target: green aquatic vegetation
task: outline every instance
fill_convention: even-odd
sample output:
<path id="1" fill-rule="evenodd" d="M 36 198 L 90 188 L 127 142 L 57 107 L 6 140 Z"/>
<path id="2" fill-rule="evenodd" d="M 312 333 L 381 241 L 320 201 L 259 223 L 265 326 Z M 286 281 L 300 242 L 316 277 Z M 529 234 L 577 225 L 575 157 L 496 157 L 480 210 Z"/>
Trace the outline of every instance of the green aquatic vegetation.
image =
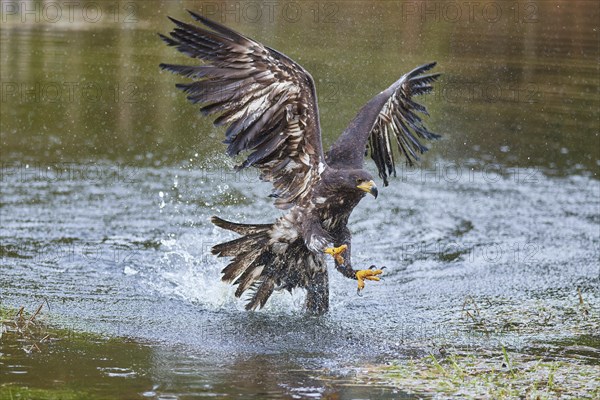
<path id="1" fill-rule="evenodd" d="M 600 366 L 588 365 L 572 359 L 555 359 L 551 360 L 521 353 L 510 352 L 503 347 L 496 352 L 465 353 L 460 351 L 441 357 L 432 354 L 422 358 L 396 362 L 390 365 L 373 367 L 356 378 L 363 381 L 367 375 L 370 382 L 389 385 L 418 396 L 446 398 L 450 397 L 463 398 L 528 399 L 551 399 L 555 398 L 592 399 L 600 397 L 600 390 L 594 381 L 594 377 L 600 376 Z"/>
<path id="2" fill-rule="evenodd" d="M 540 338 L 545 341 L 552 337 L 569 337 L 593 334 L 600 324 L 600 300 L 595 293 L 588 292 L 582 295 L 581 289 L 575 288 L 572 296 L 557 299 L 549 298 L 542 300 L 533 299 L 522 301 L 494 298 L 475 298 L 469 295 L 465 300 L 459 313 L 454 313 L 451 317 L 457 326 L 463 331 L 480 333 L 488 336 L 509 334 L 517 336 L 522 339 L 527 338 Z"/>
<path id="3" fill-rule="evenodd" d="M 371 379 L 377 379 L 401 390 L 415 393 L 419 396 L 429 396 L 508 399 L 516 398 L 549 399 L 558 397 L 565 398 L 600 398 L 600 390 L 593 377 L 600 376 L 600 341 L 595 333 L 600 323 L 596 294 L 590 293 L 584 294 L 579 288 L 573 295 L 562 299 L 536 300 L 517 302 L 508 299 L 467 297 L 459 312 L 453 316 L 454 324 L 461 331 L 472 332 L 479 341 L 462 346 L 447 340 L 441 353 L 407 361 L 397 362 L 385 367 L 376 367 L 368 372 Z M 504 340 L 520 343 L 517 347 L 507 348 Z M 497 345 L 491 344 L 493 339 L 498 339 Z M 448 348 L 460 349 L 451 353 Z"/>
<path id="4" fill-rule="evenodd" d="M 147 372 L 150 367 L 151 351 L 147 345 L 124 338 L 108 338 L 95 334 L 56 327 L 46 321 L 42 311 L 46 309 L 41 305 L 33 312 L 27 312 L 24 308 L 16 309 L 0 306 L 0 395 L 0 399 L 62 399 L 66 400 L 77 399 L 135 398 L 152 387 L 152 382 L 147 376 Z"/>
<path id="5" fill-rule="evenodd" d="M 11 385 L 0 385 L 0 398 L 8 400 L 77 400 L 92 400 L 99 399 L 102 398 L 85 391 L 64 389 L 41 389 L 15 386 Z"/>
<path id="6" fill-rule="evenodd" d="M 40 315 L 45 303 L 41 303 L 33 313 L 28 313 L 23 306 L 17 310 L 0 306 L 0 340 L 4 339 L 8 335 L 15 335 L 23 345 L 23 350 L 27 353 L 34 351 L 40 351 L 39 345 L 48 341 L 52 338 L 46 333 L 45 326 L 38 318 Z"/>

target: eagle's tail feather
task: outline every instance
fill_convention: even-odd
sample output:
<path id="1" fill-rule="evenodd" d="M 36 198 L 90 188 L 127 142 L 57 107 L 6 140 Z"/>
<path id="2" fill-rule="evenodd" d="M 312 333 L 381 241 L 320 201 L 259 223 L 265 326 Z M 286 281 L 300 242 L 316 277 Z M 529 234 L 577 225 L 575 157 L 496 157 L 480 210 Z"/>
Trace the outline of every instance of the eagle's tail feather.
<path id="1" fill-rule="evenodd" d="M 227 221 L 215 216 L 210 219 L 212 223 L 217 226 L 224 229 L 230 230 L 239 234 L 244 235 L 266 232 L 271 228 L 273 224 L 245 224 L 235 223 Z"/>
<path id="2" fill-rule="evenodd" d="M 214 216 L 211 221 L 217 226 L 237 233 L 243 236 L 227 242 L 216 245 L 212 248 L 212 253 L 220 257 L 233 257 L 232 261 L 222 271 L 222 281 L 231 282 L 238 286 L 235 293 L 236 297 L 240 297 L 249 287 L 255 289 L 254 294 L 246 306 L 247 310 L 263 307 L 275 288 L 275 276 L 269 273 L 265 273 L 273 258 L 273 254 L 268 244 L 270 238 L 269 232 L 274 224 L 242 224 L 230 222 Z"/>
<path id="3" fill-rule="evenodd" d="M 323 261 L 311 254 L 306 248 L 304 242 L 301 238 L 292 238 L 282 241 L 281 232 L 277 232 L 277 224 L 240 224 L 227 221 L 213 216 L 212 221 L 215 225 L 242 235 L 238 238 L 216 245 L 212 249 L 212 253 L 220 257 L 232 257 L 231 261 L 222 271 L 222 280 L 238 286 L 235 292 L 235 297 L 241 297 L 246 290 L 251 289 L 252 295 L 246 305 L 247 310 L 259 309 L 264 306 L 276 287 L 288 290 L 298 287 L 306 288 L 307 292 L 306 305 L 308 311 L 317 314 L 321 314 L 327 311 L 329 298 L 327 271 Z"/>
<path id="4" fill-rule="evenodd" d="M 248 310 L 265 307 L 264 306 L 273 292 L 275 287 L 275 279 L 266 279 L 263 280 L 257 288 L 255 293 L 252 299 L 246 306 L 246 310 Z"/>

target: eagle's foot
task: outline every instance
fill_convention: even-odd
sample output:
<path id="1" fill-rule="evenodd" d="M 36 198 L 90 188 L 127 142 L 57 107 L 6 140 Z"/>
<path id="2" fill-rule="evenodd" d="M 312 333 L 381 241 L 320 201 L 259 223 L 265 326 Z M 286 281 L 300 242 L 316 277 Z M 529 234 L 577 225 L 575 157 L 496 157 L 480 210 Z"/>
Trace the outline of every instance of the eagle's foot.
<path id="1" fill-rule="evenodd" d="M 378 275 L 382 275 L 384 267 L 379 269 L 373 264 L 369 269 L 356 271 L 355 276 L 358 281 L 358 285 L 357 294 L 361 297 L 361 292 L 365 286 L 365 280 L 380 281 L 380 277 Z"/>
<path id="2" fill-rule="evenodd" d="M 345 262 L 344 257 L 343 259 L 342 254 L 347 250 L 348 246 L 345 244 L 342 245 L 338 247 L 330 247 L 325 249 L 324 252 L 327 254 L 331 255 L 339 265 L 343 265 Z"/>

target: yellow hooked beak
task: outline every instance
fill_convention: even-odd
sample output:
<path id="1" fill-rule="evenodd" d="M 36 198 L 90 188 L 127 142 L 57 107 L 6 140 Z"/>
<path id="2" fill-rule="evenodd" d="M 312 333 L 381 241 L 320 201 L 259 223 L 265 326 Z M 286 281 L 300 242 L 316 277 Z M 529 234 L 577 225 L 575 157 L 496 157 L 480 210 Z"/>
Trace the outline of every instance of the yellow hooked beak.
<path id="1" fill-rule="evenodd" d="M 371 181 L 366 181 L 357 186 L 357 188 L 372 195 L 376 198 L 377 198 L 378 194 L 378 190 L 374 181 L 370 180 Z"/>

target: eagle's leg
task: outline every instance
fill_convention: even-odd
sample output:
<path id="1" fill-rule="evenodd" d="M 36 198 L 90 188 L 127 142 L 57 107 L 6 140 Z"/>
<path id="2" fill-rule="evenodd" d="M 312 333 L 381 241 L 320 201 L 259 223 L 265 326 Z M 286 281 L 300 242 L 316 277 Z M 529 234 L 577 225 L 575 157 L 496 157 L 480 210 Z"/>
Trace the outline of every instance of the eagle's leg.
<path id="1" fill-rule="evenodd" d="M 345 264 L 345 261 L 342 255 L 347 249 L 348 245 L 344 244 L 338 247 L 330 247 L 325 249 L 324 252 L 332 256 L 338 264 Z"/>
<path id="2" fill-rule="evenodd" d="M 324 264 L 325 269 L 314 274 L 312 283 L 306 287 L 307 292 L 306 301 L 306 309 L 310 314 L 319 315 L 326 313 L 329 307 L 329 295 L 328 276 L 328 272 Z"/>
<path id="3" fill-rule="evenodd" d="M 373 264 L 369 269 L 361 270 L 354 270 L 345 261 L 343 255 L 349 247 L 345 244 L 340 245 L 342 246 L 325 249 L 325 253 L 332 255 L 335 261 L 336 267 L 345 277 L 358 280 L 358 287 L 357 291 L 358 295 L 365 288 L 365 280 L 380 281 L 379 275 L 383 273 L 383 269 L 377 269 Z"/>
<path id="4" fill-rule="evenodd" d="M 364 279 L 365 280 L 380 281 L 380 278 L 376 275 L 381 275 L 384 271 L 381 269 L 377 269 L 373 264 L 369 269 L 365 270 L 358 270 L 355 275 L 358 282 L 358 286 L 357 293 L 360 294 L 360 291 L 364 289 L 365 285 Z"/>

